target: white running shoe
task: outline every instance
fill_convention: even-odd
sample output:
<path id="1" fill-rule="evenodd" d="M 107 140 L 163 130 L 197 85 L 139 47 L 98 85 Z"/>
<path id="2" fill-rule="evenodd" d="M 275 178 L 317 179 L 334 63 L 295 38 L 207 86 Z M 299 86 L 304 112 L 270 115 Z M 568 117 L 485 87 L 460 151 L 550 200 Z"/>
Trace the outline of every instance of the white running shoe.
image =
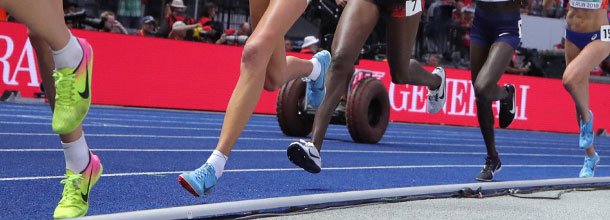
<path id="1" fill-rule="evenodd" d="M 287 155 L 289 160 L 296 165 L 311 173 L 319 173 L 321 170 L 321 157 L 319 152 L 315 146 L 311 142 L 307 142 L 301 139 L 299 142 L 294 142 L 289 145 L 287 149 Z"/>
<path id="2" fill-rule="evenodd" d="M 428 91 L 427 108 L 428 112 L 432 114 L 437 113 L 442 109 L 445 104 L 446 100 L 446 75 L 445 70 L 441 67 L 436 67 L 432 73 L 432 74 L 437 75 L 441 77 L 442 81 L 439 88 L 435 90 L 430 90 L 428 87 Z"/>

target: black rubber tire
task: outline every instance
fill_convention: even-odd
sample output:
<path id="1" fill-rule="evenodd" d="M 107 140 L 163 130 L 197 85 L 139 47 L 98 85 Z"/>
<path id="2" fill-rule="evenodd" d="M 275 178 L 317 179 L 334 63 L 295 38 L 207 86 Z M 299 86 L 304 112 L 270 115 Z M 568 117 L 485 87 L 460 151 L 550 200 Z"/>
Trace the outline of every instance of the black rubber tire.
<path id="1" fill-rule="evenodd" d="M 362 143 L 378 143 L 384 135 L 389 122 L 390 107 L 389 102 L 388 93 L 384 85 L 378 80 L 374 78 L 365 78 L 358 82 L 354 89 L 349 93 L 346 115 L 348 131 L 355 142 Z"/>
<path id="2" fill-rule="evenodd" d="M 306 83 L 300 79 L 294 79 L 283 85 L 278 95 L 276 108 L 278 123 L 283 133 L 288 136 L 301 137 L 306 137 L 310 132 L 311 134 L 314 116 L 313 115 L 309 115 L 304 111 L 303 100 L 305 96 Z"/>

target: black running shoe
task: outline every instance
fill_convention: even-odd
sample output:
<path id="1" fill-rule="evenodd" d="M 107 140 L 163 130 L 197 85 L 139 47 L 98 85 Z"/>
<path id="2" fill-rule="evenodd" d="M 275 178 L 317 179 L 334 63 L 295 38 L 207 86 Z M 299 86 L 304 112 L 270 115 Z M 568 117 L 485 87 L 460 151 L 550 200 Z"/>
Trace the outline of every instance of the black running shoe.
<path id="1" fill-rule="evenodd" d="M 505 128 L 509 126 L 513 121 L 515 117 L 516 113 L 515 94 L 515 86 L 512 84 L 508 84 L 503 87 L 508 91 L 508 96 L 500 101 L 500 105 L 499 122 L 501 128 Z"/>
<path id="2" fill-rule="evenodd" d="M 500 170 L 501 172 L 501 161 L 497 158 L 492 158 L 486 157 L 486 162 L 484 167 L 481 171 L 476 178 L 477 179 L 475 180 L 488 182 L 493 180 L 494 174 L 499 172 Z"/>

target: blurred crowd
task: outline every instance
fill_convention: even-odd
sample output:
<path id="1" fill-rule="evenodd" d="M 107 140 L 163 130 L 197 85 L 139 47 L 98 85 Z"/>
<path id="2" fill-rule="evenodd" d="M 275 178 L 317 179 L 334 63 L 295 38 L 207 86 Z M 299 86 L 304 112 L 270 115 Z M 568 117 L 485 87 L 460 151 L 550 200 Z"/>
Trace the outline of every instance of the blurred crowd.
<path id="1" fill-rule="evenodd" d="M 248 20 L 247 0 L 230 1 L 239 7 L 230 14 L 222 7 L 228 4 L 222 1 L 208 0 L 118 0 L 114 1 L 92 0 L 64 0 L 65 22 L 70 28 L 160 38 L 230 45 L 244 45 L 253 30 Z M 456 68 L 469 69 L 470 29 L 474 18 L 475 6 L 474 0 L 432 0 L 425 3 L 415 48 L 413 52 L 415 58 L 430 65 L 442 65 Z M 322 49 L 329 49 L 333 32 L 342 8 L 348 0 L 313 0 L 308 11 L 327 11 L 326 16 L 315 13 L 309 20 L 319 25 L 319 32 L 297 38 L 287 36 L 285 43 L 286 51 L 306 53 L 314 53 Z M 362 52 L 361 58 L 385 61 L 385 31 L 383 25 L 378 25 Z M 551 9 L 543 10 L 541 0 L 531 0 L 531 4 L 522 8 L 522 13 L 528 15 L 560 18 L 565 16 L 566 1 L 562 0 L 555 1 Z M 524 53 L 529 50 L 517 50 L 507 72 L 524 75 L 531 75 L 531 64 Z M 0 21 L 10 21 L 14 20 L 5 11 L 0 9 Z M 595 74 L 607 75 L 610 69 L 610 63 L 606 69 L 603 64 Z M 562 42 L 558 42 L 557 51 L 562 51 Z M 306 20 L 312 13 L 306 12 L 303 16 Z M 332 8 L 337 10 L 327 10 Z"/>

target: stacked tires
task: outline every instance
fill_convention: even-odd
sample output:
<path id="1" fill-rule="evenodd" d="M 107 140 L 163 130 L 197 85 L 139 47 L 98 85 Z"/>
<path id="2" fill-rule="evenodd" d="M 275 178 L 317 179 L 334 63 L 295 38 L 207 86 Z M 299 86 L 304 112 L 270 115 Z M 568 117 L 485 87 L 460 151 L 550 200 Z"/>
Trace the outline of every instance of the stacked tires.
<path id="1" fill-rule="evenodd" d="M 346 117 L 344 118 L 333 118 L 332 122 L 336 124 L 346 124 L 353 141 L 360 143 L 378 143 L 384 135 L 389 122 L 390 107 L 387 90 L 381 81 L 373 77 L 364 77 L 357 82 L 349 91 L 347 97 L 347 105 L 344 112 L 336 112 L 341 110 L 337 109 L 333 117 Z M 304 104 L 306 83 L 300 79 L 295 79 L 285 84 L 281 89 L 278 95 L 277 102 L 277 116 L 280 128 L 285 135 L 297 137 L 304 137 L 311 133 L 314 117 L 313 112 L 309 113 L 306 110 Z"/>

